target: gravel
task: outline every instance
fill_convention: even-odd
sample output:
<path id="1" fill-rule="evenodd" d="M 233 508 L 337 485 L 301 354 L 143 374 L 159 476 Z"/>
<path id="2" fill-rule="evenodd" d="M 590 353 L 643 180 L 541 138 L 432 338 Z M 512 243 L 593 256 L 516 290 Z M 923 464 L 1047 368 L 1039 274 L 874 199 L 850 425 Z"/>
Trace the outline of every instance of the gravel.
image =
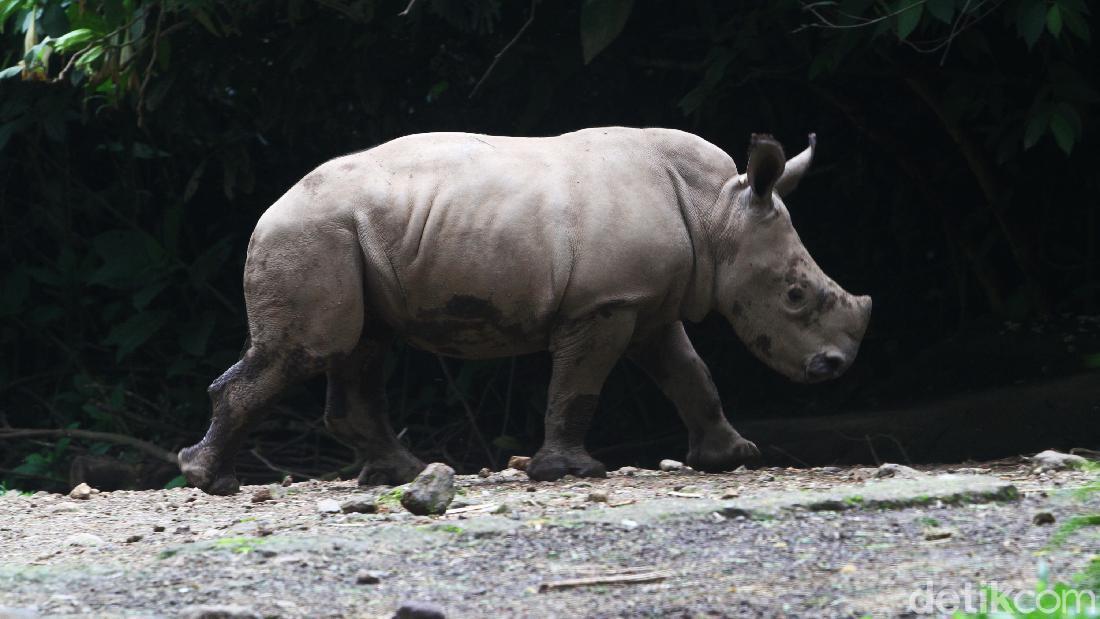
<path id="1" fill-rule="evenodd" d="M 455 491 L 466 505 L 439 516 L 413 516 L 394 501 L 375 503 L 377 513 L 342 512 L 340 505 L 365 496 L 354 482 L 298 482 L 273 499 L 253 504 L 254 486 L 232 497 L 212 497 L 193 489 L 103 492 L 86 501 L 62 495 L 0 495 L 0 609 L 30 616 L 169 617 L 235 607 L 252 617 L 392 617 L 401 607 L 432 605 L 448 617 L 524 616 L 528 617 L 745 616 L 828 617 L 905 614 L 918 591 L 971 588 L 995 581 L 999 587 L 1032 590 L 1040 553 L 1053 578 L 1069 582 L 1100 545 L 1095 529 L 1081 529 L 1060 546 L 1049 545 L 1059 527 L 1034 524 L 1036 513 L 1048 513 L 1059 522 L 1100 509 L 1100 497 L 1075 498 L 1072 491 L 1095 478 L 1095 473 L 1072 469 L 1033 474 L 1031 463 L 1015 460 L 980 464 L 987 474 L 939 477 L 952 467 L 920 467 L 920 479 L 852 479 L 852 468 L 759 470 L 710 475 L 637 469 L 602 479 L 536 483 L 506 472 L 455 477 Z M 960 483 L 963 476 L 987 487 L 1011 486 L 1015 492 L 941 500 L 912 484 Z M 637 582 L 556 588 L 553 583 L 611 578 L 641 574 Z M 868 506 L 866 501 L 902 487 L 912 499 Z M 70 546 L 66 540 L 79 533 L 97 536 L 102 544 Z M 734 506 L 773 509 L 771 513 L 739 514 Z M 337 510 L 318 512 L 318 502 L 335 502 Z M 949 536 L 926 537 L 929 530 L 951 531 Z M 609 501 L 589 500 L 602 491 Z M 850 499 L 821 502 L 820 496 Z"/>

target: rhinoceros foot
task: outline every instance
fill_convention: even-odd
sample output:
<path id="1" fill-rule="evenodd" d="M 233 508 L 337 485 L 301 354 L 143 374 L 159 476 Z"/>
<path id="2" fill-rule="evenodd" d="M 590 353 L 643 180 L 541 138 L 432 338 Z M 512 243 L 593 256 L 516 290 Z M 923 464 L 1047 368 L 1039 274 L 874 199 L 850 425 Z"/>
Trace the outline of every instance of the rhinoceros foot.
<path id="1" fill-rule="evenodd" d="M 409 454 L 398 454 L 388 458 L 373 461 L 366 463 L 358 477 L 359 486 L 399 485 L 411 482 L 425 469 L 426 465 L 420 460 Z"/>
<path id="2" fill-rule="evenodd" d="M 181 471 L 187 479 L 189 484 L 213 495 L 230 495 L 239 492 L 239 481 L 231 469 L 219 468 L 211 464 L 211 459 L 201 444 L 180 450 L 178 458 Z"/>
<path id="3" fill-rule="evenodd" d="M 607 476 L 606 467 L 583 451 L 570 451 L 570 452 L 550 450 L 544 448 L 535 454 L 527 465 L 526 471 L 530 479 L 536 481 L 554 481 L 560 479 L 568 474 L 578 477 L 594 477 L 603 478 Z"/>
<path id="4" fill-rule="evenodd" d="M 759 460 L 761 453 L 754 443 L 738 436 L 736 439 L 718 444 L 709 444 L 705 441 L 700 445 L 690 447 L 686 460 L 688 465 L 697 470 L 708 472 L 718 472 L 732 470 L 742 465 L 750 465 Z"/>

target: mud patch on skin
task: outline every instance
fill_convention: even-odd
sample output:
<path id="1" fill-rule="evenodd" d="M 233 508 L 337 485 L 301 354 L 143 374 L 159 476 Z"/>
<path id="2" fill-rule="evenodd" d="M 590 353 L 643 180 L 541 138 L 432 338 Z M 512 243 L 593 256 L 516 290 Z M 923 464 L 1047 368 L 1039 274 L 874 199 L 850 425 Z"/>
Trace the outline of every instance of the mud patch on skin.
<path id="1" fill-rule="evenodd" d="M 310 192 L 311 194 L 315 194 L 318 189 L 325 182 L 325 176 L 317 171 L 308 175 L 301 181 L 303 188 Z"/>
<path id="2" fill-rule="evenodd" d="M 404 333 L 413 343 L 438 353 L 456 357 L 464 357 L 484 352 L 507 352 L 527 348 L 541 340 L 537 319 L 530 323 L 510 322 L 506 320 L 502 311 L 489 300 L 469 295 L 453 295 L 442 308 L 417 311 L 415 319 L 405 323 Z"/>

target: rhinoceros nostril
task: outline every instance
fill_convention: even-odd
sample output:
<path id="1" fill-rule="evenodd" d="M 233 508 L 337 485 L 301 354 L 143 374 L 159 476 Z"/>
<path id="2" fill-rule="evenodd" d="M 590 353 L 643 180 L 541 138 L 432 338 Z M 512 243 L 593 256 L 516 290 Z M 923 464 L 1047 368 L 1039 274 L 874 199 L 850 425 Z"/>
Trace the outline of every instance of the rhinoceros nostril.
<path id="1" fill-rule="evenodd" d="M 842 354 L 835 352 L 829 352 L 827 353 L 819 353 L 813 356 L 807 365 L 806 370 L 807 376 L 812 380 L 823 380 L 835 377 L 846 367 L 846 359 Z"/>

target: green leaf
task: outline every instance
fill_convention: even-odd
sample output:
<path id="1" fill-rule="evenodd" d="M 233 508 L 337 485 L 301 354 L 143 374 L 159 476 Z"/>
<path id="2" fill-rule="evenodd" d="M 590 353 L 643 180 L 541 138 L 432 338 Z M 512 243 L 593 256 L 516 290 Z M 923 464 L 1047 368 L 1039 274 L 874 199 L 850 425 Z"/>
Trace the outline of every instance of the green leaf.
<path id="1" fill-rule="evenodd" d="M 1024 134 L 1023 146 L 1025 150 L 1032 148 L 1042 136 L 1049 122 L 1049 114 L 1046 112 L 1041 112 L 1032 115 L 1029 119 Z"/>
<path id="2" fill-rule="evenodd" d="M 159 330 L 168 319 L 168 313 L 164 311 L 148 311 L 137 313 L 124 322 L 113 327 L 104 341 L 104 344 L 117 346 L 116 360 L 121 360 L 143 344 Z"/>
<path id="3" fill-rule="evenodd" d="M 1044 1 L 1040 0 L 1029 0 L 1031 1 L 1022 5 L 1017 18 L 1017 31 L 1024 39 L 1029 49 L 1032 48 L 1037 41 L 1043 30 L 1046 22 L 1047 9 Z"/>
<path id="4" fill-rule="evenodd" d="M 1061 12 L 1057 3 L 1050 6 L 1047 12 L 1046 19 L 1046 25 L 1049 32 L 1056 38 L 1060 35 L 1063 25 Z"/>
<path id="5" fill-rule="evenodd" d="M 90 29 L 86 28 L 82 28 L 74 30 L 63 35 L 54 40 L 53 45 L 55 50 L 61 53 L 66 53 L 69 49 L 89 40 L 96 34 Z"/>
<path id="6" fill-rule="evenodd" d="M 900 12 L 897 17 L 897 33 L 899 40 L 905 40 L 915 29 L 919 23 L 923 12 L 924 4 L 911 4 L 911 0 L 901 0 L 903 6 L 900 8 Z"/>
<path id="7" fill-rule="evenodd" d="M 1050 125 L 1050 130 L 1058 146 L 1069 156 L 1076 140 L 1076 135 L 1069 120 L 1057 112 L 1051 116 Z"/>
<path id="8" fill-rule="evenodd" d="M 951 23 L 954 16 L 954 0 L 927 0 L 925 5 L 929 13 L 936 19 L 944 23 Z"/>
<path id="9" fill-rule="evenodd" d="M 23 67 L 19 65 L 15 65 L 0 71 L 0 79 L 6 79 L 18 76 L 22 73 Z"/>
<path id="10" fill-rule="evenodd" d="M 634 0 L 586 0 L 581 10 L 580 21 L 580 32 L 584 64 L 588 64 L 613 41 L 621 32 L 632 10 Z"/>
<path id="11" fill-rule="evenodd" d="M 1067 6 L 1063 6 L 1061 10 L 1061 16 L 1064 24 L 1073 35 L 1086 42 L 1090 42 L 1090 29 L 1087 22 L 1079 12 Z"/>
<path id="12" fill-rule="evenodd" d="M 185 475 L 179 475 L 171 480 L 165 485 L 164 489 L 170 489 L 184 487 L 187 485 L 187 481 Z"/>

